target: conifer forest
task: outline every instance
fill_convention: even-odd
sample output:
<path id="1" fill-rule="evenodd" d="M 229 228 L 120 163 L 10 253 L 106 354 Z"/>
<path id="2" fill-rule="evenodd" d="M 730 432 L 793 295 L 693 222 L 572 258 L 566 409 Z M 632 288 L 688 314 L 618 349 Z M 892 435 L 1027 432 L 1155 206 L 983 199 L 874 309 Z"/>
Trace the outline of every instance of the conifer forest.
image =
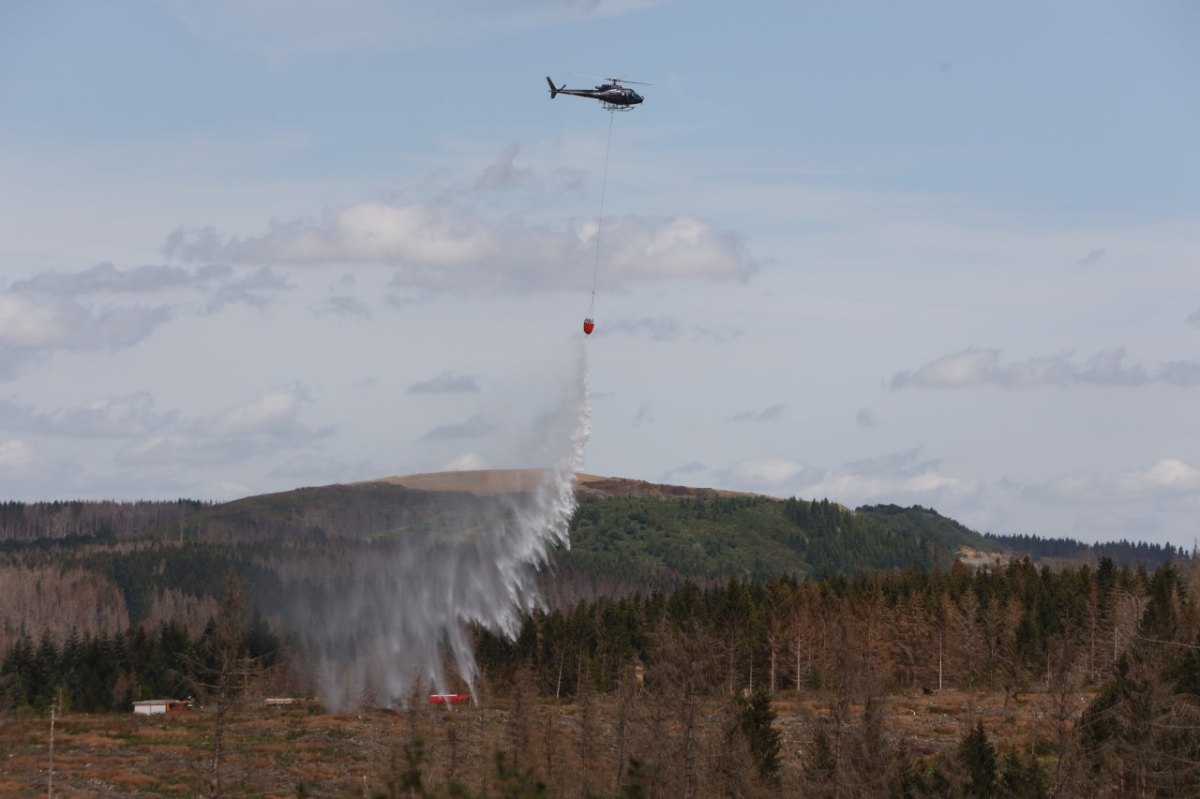
<path id="1" fill-rule="evenodd" d="M 43 796 L 50 776 L 65 795 L 300 796 L 711 796 L 916 797 L 1189 796 L 1200 792 L 1200 563 L 1182 552 L 1132 545 L 1101 551 L 980 536 L 926 509 L 883 506 L 850 511 L 828 502 L 623 497 L 583 501 L 572 524 L 572 545 L 543 573 L 543 606 L 524 615 L 512 636 L 476 626 L 469 630 L 477 675 L 449 674 L 450 689 L 472 697 L 459 705 L 429 701 L 437 686 L 417 682 L 403 698 L 365 694 L 350 711 L 323 708 L 301 646 L 279 618 L 287 573 L 306 552 L 378 546 L 378 540 L 341 536 L 326 504 L 324 533 L 281 539 L 263 506 L 235 509 L 257 534 L 237 537 L 214 519 L 223 507 L 171 502 L 160 507 L 34 506 L 4 508 L 0 648 L 0 793 Z M 192 709 L 175 717 L 134 717 L 133 702 L 160 697 L 191 698 Z M 377 508 L 359 503 L 357 530 Z M 285 706 L 267 706 L 268 697 L 289 697 Z"/>

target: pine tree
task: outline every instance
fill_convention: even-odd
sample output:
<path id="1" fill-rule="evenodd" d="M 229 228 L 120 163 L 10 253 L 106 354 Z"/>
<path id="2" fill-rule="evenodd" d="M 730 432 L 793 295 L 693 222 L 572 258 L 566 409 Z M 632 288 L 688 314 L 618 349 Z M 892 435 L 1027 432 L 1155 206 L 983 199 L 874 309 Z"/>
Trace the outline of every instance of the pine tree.
<path id="1" fill-rule="evenodd" d="M 776 716 L 771 706 L 770 697 L 766 691 L 758 690 L 747 700 L 742 700 L 739 715 L 739 727 L 746 739 L 760 780 L 770 783 L 777 781 L 779 770 L 780 734 L 773 726 Z"/>
<path id="2" fill-rule="evenodd" d="M 992 797 L 996 795 L 997 764 L 995 747 L 989 741 L 981 720 L 961 743 L 958 752 L 959 759 L 968 772 L 968 782 L 965 795 L 973 797 Z"/>

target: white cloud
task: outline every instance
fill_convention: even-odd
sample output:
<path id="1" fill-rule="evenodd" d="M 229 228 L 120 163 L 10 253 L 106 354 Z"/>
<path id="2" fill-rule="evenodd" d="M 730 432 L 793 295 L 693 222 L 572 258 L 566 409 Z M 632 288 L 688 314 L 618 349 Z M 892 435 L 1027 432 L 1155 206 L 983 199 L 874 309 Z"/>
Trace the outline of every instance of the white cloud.
<path id="1" fill-rule="evenodd" d="M 740 461 L 721 473 L 722 480 L 735 487 L 763 490 L 773 489 L 809 480 L 819 479 L 820 471 L 793 460 L 774 456 Z"/>
<path id="2" fill-rule="evenodd" d="M 315 310 L 319 313 L 330 314 L 341 317 L 357 317 L 367 319 L 371 318 L 372 314 L 369 306 L 364 302 L 350 295 L 333 295 L 315 306 Z"/>
<path id="3" fill-rule="evenodd" d="M 146 392 L 135 392 L 131 394 L 99 398 L 81 406 L 49 412 L 42 412 L 7 401 L 0 401 L 0 428 L 67 437 L 130 437 L 147 435 L 171 423 L 173 416 L 160 414 L 155 411 L 153 398 Z"/>
<path id="4" fill-rule="evenodd" d="M 103 262 L 91 268 L 77 272 L 44 272 L 27 279 L 14 282 L 9 289 L 15 293 L 73 296 L 101 293 L 136 293 L 161 291 L 174 288 L 202 286 L 229 273 L 229 266 L 211 265 L 194 270 L 170 266 L 150 265 L 124 270 L 118 269 L 110 262 Z"/>
<path id="5" fill-rule="evenodd" d="M 228 438 L 264 435 L 274 437 L 290 437 L 305 431 L 296 418 L 298 412 L 308 401 L 308 392 L 298 385 L 292 385 L 265 394 L 249 402 L 232 407 L 207 420 L 203 420 L 196 425 L 196 430 L 203 435 Z"/>
<path id="6" fill-rule="evenodd" d="M 189 465 L 232 463 L 301 446 L 333 432 L 332 428 L 310 429 L 298 419 L 300 412 L 310 403 L 308 392 L 297 383 L 267 393 L 248 402 L 233 406 L 210 417 L 204 418 L 141 438 L 123 447 L 117 454 L 117 463 L 128 466 Z"/>
<path id="7" fill-rule="evenodd" d="M 480 290 L 503 288 L 549 289 L 584 285 L 591 273 L 581 266 L 590 263 L 597 229 L 594 222 L 578 227 L 528 224 L 512 218 L 496 224 L 453 202 L 395 204 L 368 202 L 326 212 L 320 220 L 274 223 L 268 231 L 258 236 L 223 239 L 210 229 L 173 232 L 164 247 L 168 255 L 190 261 L 220 261 L 257 265 L 376 264 L 399 267 L 397 282 L 406 288 Z M 758 267 L 736 234 L 718 230 L 709 223 L 686 214 L 653 219 L 625 216 L 605 221 L 604 233 L 606 280 L 616 283 L 680 279 L 744 280 Z M 582 268 L 566 269 L 563 264 L 577 264 Z"/>
<path id="8" fill-rule="evenodd" d="M 1125 470 L 1110 475 L 1068 476 L 1029 486 L 1025 490 L 1026 495 L 1038 501 L 1049 504 L 1072 502 L 1107 505 L 1149 504 L 1161 508 L 1183 505 L 1200 508 L 1200 469 L 1188 462 L 1177 458 L 1164 458 L 1146 468 Z"/>
<path id="9" fill-rule="evenodd" d="M 213 313 L 231 305 L 241 304 L 260 309 L 268 307 L 273 299 L 273 295 L 291 289 L 291 285 L 284 276 L 265 266 L 248 275 L 220 286 L 213 294 L 208 304 L 207 311 Z"/>
<path id="10" fill-rule="evenodd" d="M 682 326 L 674 319 L 667 317 L 644 317 L 640 318 L 619 318 L 605 323 L 604 328 L 606 334 L 631 336 L 661 342 L 673 342 L 683 338 L 690 340 L 718 343 L 729 341 L 743 335 L 743 331 L 736 328 L 714 329 L 698 325 Z"/>
<path id="11" fill-rule="evenodd" d="M 114 350 L 134 346 L 172 316 L 173 309 L 167 306 L 108 306 L 97 308 L 67 299 L 51 299 L 9 293 L 0 295 L 0 377 L 11 377 L 23 367 L 58 350 L 73 351 Z"/>
<path id="12" fill-rule="evenodd" d="M 74 315 L 62 306 L 11 295 L 0 295 L 0 346 L 24 349 L 50 348 L 62 345 L 67 340 Z"/>
<path id="13" fill-rule="evenodd" d="M 414 383 L 408 387 L 407 393 L 414 394 L 478 393 L 480 389 L 476 376 L 449 372 L 443 372 L 431 379 Z"/>
<path id="14" fill-rule="evenodd" d="M 63 459 L 51 459 L 44 456 L 28 441 L 17 438 L 0 441 L 0 477 L 3 481 L 5 497 L 11 499 L 26 497 L 35 497 L 39 499 L 61 499 L 64 486 L 73 485 L 73 479 L 81 472 L 77 462 Z"/>
<path id="15" fill-rule="evenodd" d="M 459 455 L 447 462 L 442 468 L 443 471 L 468 471 L 489 469 L 489 461 L 482 455 L 475 452 L 467 452 Z"/>
<path id="16" fill-rule="evenodd" d="M 945 474 L 937 460 L 920 460 L 917 448 L 875 458 L 849 463 L 815 481 L 802 485 L 799 495 L 813 498 L 826 497 L 851 507 L 871 503 L 919 504 L 927 506 L 972 506 L 982 497 L 983 487 L 979 481 Z"/>
<path id="17" fill-rule="evenodd" d="M 988 385 L 1010 388 L 1081 385 L 1135 387 L 1154 383 L 1182 387 L 1200 386 L 1200 361 L 1173 361 L 1151 368 L 1136 364 L 1125 366 L 1126 352 L 1121 348 L 1101 351 L 1082 364 L 1075 363 L 1069 354 L 1052 355 L 1004 364 L 1000 362 L 1000 350 L 970 348 L 941 357 L 913 371 L 899 372 L 890 379 L 893 390 L 911 387 L 939 389 L 967 388 Z"/>
<path id="18" fill-rule="evenodd" d="M 28 442 L 18 439 L 0 442 L 0 472 L 26 468 L 31 464 L 34 458 L 34 449 Z"/>

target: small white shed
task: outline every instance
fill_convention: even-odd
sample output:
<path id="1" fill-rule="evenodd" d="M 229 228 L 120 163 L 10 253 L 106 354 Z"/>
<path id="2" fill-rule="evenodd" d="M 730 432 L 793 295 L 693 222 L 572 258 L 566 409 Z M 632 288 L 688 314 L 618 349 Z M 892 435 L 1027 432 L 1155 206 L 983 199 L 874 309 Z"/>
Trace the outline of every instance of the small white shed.
<path id="1" fill-rule="evenodd" d="M 167 699 L 138 700 L 133 703 L 133 713 L 138 714 L 150 715 L 155 714 L 162 714 L 186 711 L 190 709 L 190 704 L 187 700 Z"/>

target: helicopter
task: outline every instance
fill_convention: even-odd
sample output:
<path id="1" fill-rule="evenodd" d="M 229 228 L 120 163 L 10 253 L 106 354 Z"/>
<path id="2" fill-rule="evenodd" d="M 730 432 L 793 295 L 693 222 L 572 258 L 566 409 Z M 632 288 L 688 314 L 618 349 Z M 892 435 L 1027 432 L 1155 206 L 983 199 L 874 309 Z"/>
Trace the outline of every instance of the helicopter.
<path id="1" fill-rule="evenodd" d="M 548 75 L 546 79 L 550 89 L 551 100 L 559 93 L 576 96 L 592 98 L 601 101 L 605 109 L 612 111 L 629 111 L 634 106 L 642 103 L 644 98 L 636 92 L 621 84 L 626 83 L 642 85 L 649 85 L 641 82 L 616 78 L 607 78 L 605 83 L 598 85 L 593 89 L 568 89 L 565 83 L 558 88 Z"/>

